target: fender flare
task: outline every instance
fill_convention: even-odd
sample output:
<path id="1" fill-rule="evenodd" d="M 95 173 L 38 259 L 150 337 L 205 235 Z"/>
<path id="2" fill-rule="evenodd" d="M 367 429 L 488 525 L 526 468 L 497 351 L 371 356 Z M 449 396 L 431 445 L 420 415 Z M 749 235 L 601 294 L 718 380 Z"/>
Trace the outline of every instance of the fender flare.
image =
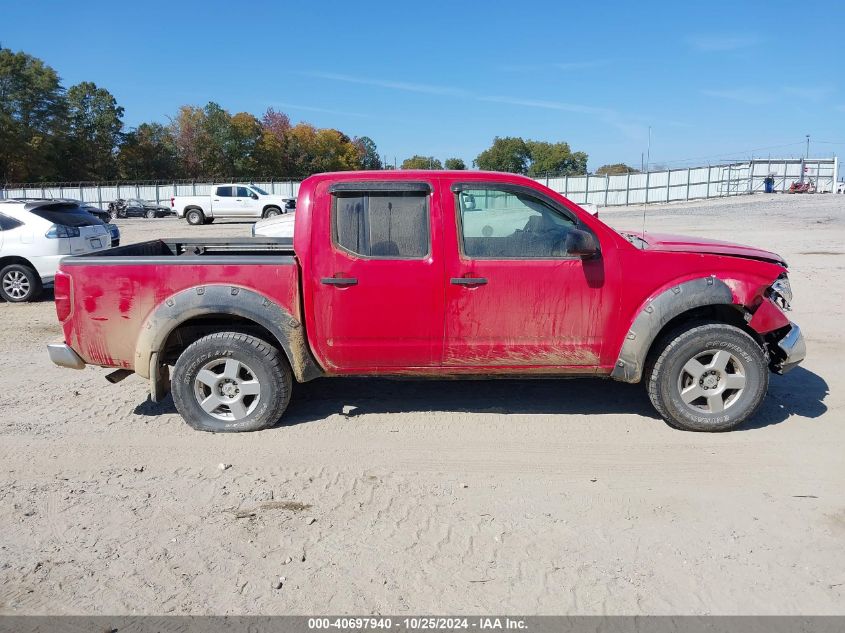
<path id="1" fill-rule="evenodd" d="M 280 345 L 298 382 L 305 382 L 324 374 L 309 350 L 302 324 L 286 310 L 266 297 L 252 290 L 238 286 L 214 284 L 191 287 L 176 293 L 157 306 L 144 321 L 137 343 L 134 361 L 135 373 L 150 380 L 154 391 L 161 392 L 161 366 L 158 360 L 168 337 L 180 325 L 199 316 L 214 314 L 231 315 L 251 320 L 271 332 Z"/>
<path id="2" fill-rule="evenodd" d="M 734 305 L 733 294 L 728 284 L 714 276 L 690 280 L 666 289 L 647 302 L 641 311 L 634 320 L 627 334 L 610 377 L 617 380 L 634 383 L 641 380 L 647 355 L 658 334 L 670 320 L 692 309 L 712 305 Z"/>

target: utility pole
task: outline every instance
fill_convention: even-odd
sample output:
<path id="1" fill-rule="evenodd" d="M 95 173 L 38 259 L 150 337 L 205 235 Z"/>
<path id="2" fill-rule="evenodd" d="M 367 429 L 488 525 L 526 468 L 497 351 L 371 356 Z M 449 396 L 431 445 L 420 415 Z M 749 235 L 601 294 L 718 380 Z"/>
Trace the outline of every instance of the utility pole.
<path id="1" fill-rule="evenodd" d="M 651 135 L 651 126 L 648 126 L 648 144 L 647 148 L 646 167 L 650 170 L 649 166 L 650 164 L 650 157 Z"/>
<path id="2" fill-rule="evenodd" d="M 645 166 L 644 157 L 644 153 L 641 152 L 641 172 L 645 172 Z"/>
<path id="3" fill-rule="evenodd" d="M 806 136 L 806 153 L 805 158 L 809 159 L 810 140 L 810 136 L 808 133 Z"/>

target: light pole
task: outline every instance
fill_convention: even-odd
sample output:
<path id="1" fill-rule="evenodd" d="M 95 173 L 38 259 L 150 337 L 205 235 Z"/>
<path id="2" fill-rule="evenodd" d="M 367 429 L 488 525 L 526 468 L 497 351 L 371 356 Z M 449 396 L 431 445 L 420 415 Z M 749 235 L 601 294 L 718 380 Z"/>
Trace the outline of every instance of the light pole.
<path id="1" fill-rule="evenodd" d="M 646 160 L 646 171 L 650 171 L 650 156 L 651 134 L 651 126 L 648 126 L 648 140 Z"/>
<path id="2" fill-rule="evenodd" d="M 805 158 L 809 158 L 810 139 L 810 135 L 808 133 L 806 136 L 806 153 Z"/>

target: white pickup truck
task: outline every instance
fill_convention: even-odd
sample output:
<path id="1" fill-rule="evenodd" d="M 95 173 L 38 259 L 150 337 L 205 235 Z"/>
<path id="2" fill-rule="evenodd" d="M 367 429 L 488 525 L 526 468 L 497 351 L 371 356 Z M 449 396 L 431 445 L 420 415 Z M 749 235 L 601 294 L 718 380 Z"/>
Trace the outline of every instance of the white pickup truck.
<path id="1" fill-rule="evenodd" d="M 171 198 L 171 207 L 179 218 L 185 218 L 190 225 L 197 225 L 210 223 L 218 218 L 237 219 L 266 218 L 284 214 L 295 210 L 295 198 L 273 195 L 252 184 L 213 185 L 211 194 L 203 196 L 176 196 Z"/>

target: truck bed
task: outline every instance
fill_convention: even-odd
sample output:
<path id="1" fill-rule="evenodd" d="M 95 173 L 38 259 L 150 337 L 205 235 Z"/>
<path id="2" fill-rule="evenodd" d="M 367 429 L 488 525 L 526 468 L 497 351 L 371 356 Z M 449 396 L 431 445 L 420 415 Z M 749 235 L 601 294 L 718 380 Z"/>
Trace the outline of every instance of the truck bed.
<path id="1" fill-rule="evenodd" d="M 294 255 L 292 238 L 178 238 L 154 240 L 127 245 L 64 260 L 65 264 L 110 264 L 118 260 L 123 264 L 135 263 L 140 264 L 185 263 L 182 259 L 178 263 L 172 260 L 177 257 L 189 259 L 198 263 L 209 263 L 209 259 L 222 257 L 231 258 L 236 257 L 243 263 L 240 258 L 290 257 Z"/>
<path id="2" fill-rule="evenodd" d="M 224 288 L 234 304 L 238 288 L 252 290 L 283 309 L 295 319 L 300 319 L 299 268 L 290 238 L 207 238 L 203 239 L 162 239 L 127 245 L 84 256 L 65 257 L 60 264 L 60 281 L 56 291 L 57 305 L 69 304 L 68 317 L 63 320 L 65 339 L 88 364 L 134 369 L 136 344 L 147 320 L 155 310 L 183 291 L 196 288 L 196 295 L 208 292 L 211 287 Z M 222 306 L 221 313 L 228 313 L 231 306 Z"/>

